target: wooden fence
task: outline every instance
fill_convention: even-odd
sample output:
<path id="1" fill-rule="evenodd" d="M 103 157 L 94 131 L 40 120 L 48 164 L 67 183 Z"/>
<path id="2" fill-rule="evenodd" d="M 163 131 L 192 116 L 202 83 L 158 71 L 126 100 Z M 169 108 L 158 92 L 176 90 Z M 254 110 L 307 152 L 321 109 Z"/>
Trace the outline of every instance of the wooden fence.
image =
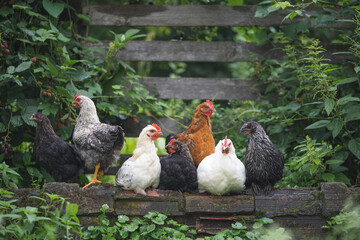
<path id="1" fill-rule="evenodd" d="M 289 13 L 285 11 L 278 11 L 263 18 L 254 17 L 257 6 L 230 6 L 184 5 L 180 6 L 156 5 L 88 5 L 86 1 L 77 1 L 77 8 L 92 20 L 79 28 L 82 35 L 87 35 L 87 26 L 125 26 L 131 28 L 151 26 L 155 27 L 170 26 L 174 27 L 217 26 L 261 26 L 265 27 L 285 25 L 292 22 L 283 20 L 284 16 Z M 223 42 L 169 41 L 131 41 L 121 49 L 115 59 L 123 61 L 132 61 L 165 62 L 169 61 L 196 62 L 227 62 L 250 61 L 255 57 L 262 59 L 280 59 L 284 56 L 282 52 L 269 45 L 259 46 L 253 43 L 229 41 Z M 251 79 L 219 78 L 203 78 L 187 77 L 173 78 L 152 76 L 144 77 L 139 80 L 147 89 L 161 99 L 177 98 L 182 99 L 207 99 L 228 100 L 232 99 L 241 100 L 253 100 L 261 98 L 260 90 L 254 87 L 255 81 Z M 328 44 L 324 46 L 327 51 L 324 56 L 336 62 L 341 62 L 345 55 L 332 55 L 331 52 L 342 52 L 347 48 L 342 45 Z M 125 122 L 126 136 L 138 136 L 145 123 L 134 124 L 133 121 Z M 109 41 L 104 41 L 100 43 L 83 43 L 87 46 L 107 49 Z M 347 28 L 354 27 L 350 23 L 338 22 L 332 28 Z M 308 20 L 313 27 L 314 20 L 297 17 L 294 21 Z M 175 125 L 166 127 L 174 132 L 179 132 L 179 128 Z M 321 8 L 310 8 L 307 12 L 321 11 Z M 165 130 L 165 134 L 170 133 Z"/>
<path id="2" fill-rule="evenodd" d="M 236 6 L 192 5 L 173 6 L 167 5 L 88 5 L 84 3 L 81 11 L 92 20 L 87 25 L 106 26 L 128 26 L 129 28 L 150 26 L 157 27 L 165 26 L 180 27 L 188 26 L 192 27 L 199 26 L 276 26 L 292 23 L 288 21 L 282 21 L 287 11 L 279 11 L 264 18 L 254 17 L 257 6 Z M 228 62 L 251 61 L 254 56 L 269 59 L 280 59 L 284 55 L 278 50 L 274 50 L 270 45 L 260 46 L 254 43 L 238 42 L 207 42 L 185 41 L 133 41 L 121 49 L 116 58 L 123 61 L 153 61 L 214 62 Z M 240 100 L 253 100 L 259 97 L 258 90 L 252 86 L 256 83 L 250 79 L 210 78 L 168 78 L 152 76 L 139 79 L 151 92 L 156 92 L 158 97 L 164 99 L 174 98 L 187 99 L 206 99 L 214 97 L 219 100 L 235 99 Z M 109 43 L 105 41 L 101 43 L 86 43 L 87 46 L 96 47 L 107 49 Z M 324 47 L 331 52 L 344 50 L 342 45 L 327 45 Z M 349 23 L 338 22 L 333 27 L 337 28 L 352 27 Z M 341 61 L 342 57 L 338 55 L 325 54 L 330 58 L 336 61 Z M 313 7 L 308 13 L 321 10 Z M 306 19 L 298 17 L 293 21 L 301 21 Z M 88 34 L 86 29 L 83 34 Z M 313 19 L 310 24 L 314 25 Z"/>

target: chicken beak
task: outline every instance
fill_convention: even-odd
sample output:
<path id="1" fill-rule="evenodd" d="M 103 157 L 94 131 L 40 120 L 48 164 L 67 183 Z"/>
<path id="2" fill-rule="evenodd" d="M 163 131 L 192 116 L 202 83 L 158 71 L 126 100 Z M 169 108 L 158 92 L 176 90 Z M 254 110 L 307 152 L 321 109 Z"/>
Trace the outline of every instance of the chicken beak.
<path id="1" fill-rule="evenodd" d="M 210 109 L 210 111 L 215 112 L 216 112 L 216 109 L 214 107 Z"/>
<path id="2" fill-rule="evenodd" d="M 160 131 L 161 132 L 157 132 L 158 137 L 159 136 L 164 134 Z"/>
<path id="3" fill-rule="evenodd" d="M 29 119 L 31 121 L 35 121 L 35 119 L 36 119 L 34 114 L 33 113 Z"/>

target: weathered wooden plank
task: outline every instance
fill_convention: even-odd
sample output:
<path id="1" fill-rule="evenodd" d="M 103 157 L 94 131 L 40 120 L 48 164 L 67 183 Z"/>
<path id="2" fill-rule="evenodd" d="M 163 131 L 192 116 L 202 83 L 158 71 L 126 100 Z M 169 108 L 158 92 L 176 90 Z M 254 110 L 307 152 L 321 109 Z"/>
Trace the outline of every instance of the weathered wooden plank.
<path id="1" fill-rule="evenodd" d="M 258 90 L 252 86 L 257 82 L 250 80 L 246 80 L 226 78 L 218 78 L 220 79 L 212 78 L 166 78 L 146 77 L 139 80 L 150 92 L 159 98 L 164 99 L 170 99 L 174 98 L 183 99 L 205 99 L 228 100 L 232 99 L 241 100 L 255 100 L 258 96 Z"/>
<path id="2" fill-rule="evenodd" d="M 282 59 L 285 55 L 281 50 L 277 49 L 270 45 L 259 46 L 255 43 L 233 42 L 205 42 L 183 41 L 131 41 L 120 50 L 116 57 L 116 59 L 124 61 L 173 61 L 196 62 L 227 62 L 250 61 L 256 56 L 262 59 Z M 340 63 L 347 55 L 332 55 L 333 52 L 343 52 L 348 51 L 348 46 L 337 44 L 324 44 L 323 46 L 328 51 L 324 53 L 324 57 L 330 59 L 336 63 Z M 108 49 L 109 41 L 102 41 L 104 42 L 96 43 L 84 42 L 85 46 L 93 48 L 101 48 Z M 99 55 L 99 57 L 105 57 Z"/>
<path id="3" fill-rule="evenodd" d="M 280 51 L 273 51 L 271 46 L 259 46 L 254 43 L 232 42 L 204 42 L 182 41 L 131 41 L 119 51 L 116 58 L 119 60 L 128 61 L 175 61 L 198 62 L 226 62 L 249 61 L 256 55 L 260 55 L 264 58 L 271 58 L 278 59 L 282 56 Z M 108 49 L 109 41 L 105 41 L 98 43 L 84 43 L 86 47 Z"/>
<path id="4" fill-rule="evenodd" d="M 244 6 L 186 5 L 179 6 L 161 5 L 94 5 L 92 6 L 87 6 L 83 8 L 83 13 L 91 18 L 90 25 L 126 26 L 277 26 L 292 23 L 289 20 L 282 22 L 283 19 L 290 11 L 281 11 L 271 14 L 264 18 L 260 18 L 254 17 L 256 12 L 257 6 Z M 336 23 L 333 27 L 354 27 L 354 25 L 346 23 Z M 306 13 L 311 13 L 317 11 L 321 11 L 323 8 L 309 8 Z M 296 17 L 292 22 L 304 20 L 306 18 L 300 17 Z"/>

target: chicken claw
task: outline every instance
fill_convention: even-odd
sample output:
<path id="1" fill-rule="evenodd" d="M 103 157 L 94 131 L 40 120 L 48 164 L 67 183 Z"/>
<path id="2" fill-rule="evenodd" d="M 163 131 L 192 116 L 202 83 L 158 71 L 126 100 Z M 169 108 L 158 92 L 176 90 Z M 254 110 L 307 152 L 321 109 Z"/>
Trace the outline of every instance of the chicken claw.
<path id="1" fill-rule="evenodd" d="M 252 184 L 252 188 L 255 195 L 258 195 L 260 191 L 260 187 L 256 184 L 253 182 Z"/>
<path id="2" fill-rule="evenodd" d="M 89 183 L 82 188 L 83 189 L 84 189 L 95 183 L 101 183 L 101 180 L 103 175 L 103 171 L 101 170 L 99 173 L 99 180 L 97 180 L 97 175 L 100 167 L 100 163 L 96 165 L 94 175 L 91 181 L 89 182 L 91 183 Z"/>

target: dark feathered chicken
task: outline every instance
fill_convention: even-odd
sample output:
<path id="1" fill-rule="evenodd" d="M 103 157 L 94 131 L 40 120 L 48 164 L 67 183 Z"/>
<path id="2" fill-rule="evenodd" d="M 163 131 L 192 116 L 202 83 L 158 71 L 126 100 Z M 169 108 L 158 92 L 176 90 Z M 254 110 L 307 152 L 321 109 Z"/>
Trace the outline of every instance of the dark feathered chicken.
<path id="1" fill-rule="evenodd" d="M 44 114 L 40 113 L 35 113 L 31 116 L 30 120 L 37 122 L 36 135 L 35 140 L 34 153 L 36 162 L 42 167 L 49 173 L 50 173 L 57 182 L 65 182 L 77 176 L 80 172 L 84 166 L 84 162 L 82 161 L 78 152 L 74 145 L 72 145 L 64 141 L 59 137 L 55 133 L 48 118 Z"/>
<path id="2" fill-rule="evenodd" d="M 73 135 L 73 141 L 81 156 L 81 157 L 85 162 L 85 167 L 88 169 L 95 169 L 94 176 L 90 183 L 83 188 L 83 189 L 94 183 L 100 183 L 104 172 L 111 164 L 119 159 L 121 150 L 124 144 L 124 130 L 119 126 L 113 126 L 100 122 L 97 113 L 95 105 L 91 99 L 85 96 L 79 94 L 74 99 L 75 106 L 80 108 L 80 113 L 79 113 Z M 99 171 L 99 180 L 96 178 Z"/>
<path id="3" fill-rule="evenodd" d="M 168 134 L 170 135 L 166 136 L 165 145 L 166 147 L 172 139 L 176 139 L 176 134 Z M 170 154 L 169 149 L 170 148 L 166 148 L 167 153 Z"/>
<path id="4" fill-rule="evenodd" d="M 255 121 L 251 121 L 244 124 L 240 130 L 240 132 L 245 132 L 249 134 L 249 139 L 247 144 L 245 160 L 246 176 L 246 187 L 251 185 L 255 194 L 258 194 L 261 188 L 265 193 L 270 192 L 277 181 L 278 181 L 282 178 L 284 165 L 284 157 L 282 153 L 273 145 L 262 126 Z"/>
<path id="5" fill-rule="evenodd" d="M 198 186 L 197 181 L 197 173 L 195 165 L 193 164 L 190 152 L 187 146 L 183 143 L 173 138 L 166 146 L 170 153 L 170 154 L 164 157 L 160 158 L 161 167 L 160 182 L 158 188 L 165 190 L 179 190 L 183 192 L 191 192 L 197 190 Z"/>

